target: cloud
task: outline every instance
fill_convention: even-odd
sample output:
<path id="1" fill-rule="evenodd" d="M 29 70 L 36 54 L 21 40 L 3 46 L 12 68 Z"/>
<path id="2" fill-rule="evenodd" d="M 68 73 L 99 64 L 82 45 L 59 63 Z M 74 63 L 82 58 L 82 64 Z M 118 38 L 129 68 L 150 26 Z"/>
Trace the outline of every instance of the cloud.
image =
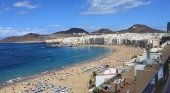
<path id="1" fill-rule="evenodd" d="M 20 11 L 17 13 L 22 14 L 28 14 L 32 12 L 28 10 L 22 10 L 24 11 Z"/>
<path id="2" fill-rule="evenodd" d="M 56 24 L 52 25 L 47 25 L 50 27 L 59 27 L 61 25 L 56 25 L 58 24 L 54 25 Z"/>
<path id="3" fill-rule="evenodd" d="M 5 12 L 11 9 L 9 8 L 11 7 L 0 7 L 0 13 Z"/>
<path id="4" fill-rule="evenodd" d="M 10 36 L 19 36 L 24 35 L 30 33 L 46 34 L 50 34 L 55 32 L 59 30 L 59 31 L 64 28 L 63 26 L 59 25 L 45 25 L 47 26 L 43 26 L 32 28 L 27 28 L 29 27 L 24 28 L 20 28 L 6 27 L 0 27 L 0 38 L 4 38 Z"/>
<path id="5" fill-rule="evenodd" d="M 0 30 L 5 28 L 1 27 L 0 26 Z"/>
<path id="6" fill-rule="evenodd" d="M 21 8 L 33 9 L 38 8 L 38 5 L 37 4 L 33 4 L 28 1 L 20 1 L 22 2 L 17 2 L 13 4 L 14 7 Z"/>
<path id="7" fill-rule="evenodd" d="M 82 14 L 112 14 L 121 12 L 126 11 L 130 9 L 144 5 L 147 5 L 151 3 L 151 1 L 149 0 L 87 0 L 86 10 L 81 13 Z"/>
<path id="8" fill-rule="evenodd" d="M 15 29 L 11 27 L 0 27 L 0 38 L 4 38 L 10 36 L 17 36 L 24 35 L 30 33 L 32 33 L 35 32 L 27 28 L 23 29 Z"/>
<path id="9" fill-rule="evenodd" d="M 4 37 L 11 34 L 12 33 L 16 31 L 17 30 L 15 30 L 10 27 L 5 27 L 7 28 L 0 27 L 0 37 Z"/>

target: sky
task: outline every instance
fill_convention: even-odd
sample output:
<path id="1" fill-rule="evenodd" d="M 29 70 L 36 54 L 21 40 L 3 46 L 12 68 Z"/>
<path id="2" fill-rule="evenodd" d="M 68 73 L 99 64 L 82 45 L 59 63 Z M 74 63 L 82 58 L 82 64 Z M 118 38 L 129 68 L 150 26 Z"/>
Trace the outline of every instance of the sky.
<path id="1" fill-rule="evenodd" d="M 95 31 L 101 28 L 108 28 L 114 31 L 125 29 L 135 24 L 142 24 L 158 29 L 166 31 L 167 22 L 170 21 L 170 0 L 0 0 L 0 38 L 3 38 L 9 36 L 23 35 L 28 33 L 51 34 L 58 31 L 62 31 L 71 28 L 75 27 L 82 28 L 90 32 Z"/>

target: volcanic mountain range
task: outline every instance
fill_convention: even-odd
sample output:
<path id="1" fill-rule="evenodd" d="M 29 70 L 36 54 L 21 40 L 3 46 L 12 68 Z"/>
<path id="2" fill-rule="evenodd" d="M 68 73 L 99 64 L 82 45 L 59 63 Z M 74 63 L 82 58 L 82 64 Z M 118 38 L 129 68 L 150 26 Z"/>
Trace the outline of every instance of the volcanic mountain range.
<path id="1" fill-rule="evenodd" d="M 109 29 L 105 28 L 103 28 L 93 32 L 88 32 L 81 28 L 71 28 L 65 31 L 61 31 L 53 33 L 54 34 L 47 35 L 43 35 L 34 33 L 30 33 L 22 36 L 13 36 L 2 39 L 0 42 L 8 42 L 6 43 L 15 42 L 24 42 L 28 41 L 37 42 L 41 42 L 48 39 L 52 39 L 58 37 L 56 38 L 61 37 L 65 37 L 76 36 L 80 36 L 86 34 L 94 34 L 98 35 L 102 34 L 106 34 L 121 33 L 165 33 L 165 32 L 160 30 L 154 29 L 145 25 L 140 24 L 136 24 L 132 26 L 127 29 L 122 30 L 118 31 L 113 31 Z"/>

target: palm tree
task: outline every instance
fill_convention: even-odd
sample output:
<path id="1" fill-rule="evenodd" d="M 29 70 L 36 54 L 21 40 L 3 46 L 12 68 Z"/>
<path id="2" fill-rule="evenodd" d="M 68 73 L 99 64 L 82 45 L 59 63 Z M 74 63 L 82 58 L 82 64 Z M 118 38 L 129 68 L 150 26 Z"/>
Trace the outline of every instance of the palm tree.
<path id="1" fill-rule="evenodd" d="M 95 78 L 97 74 L 96 70 L 95 73 L 94 71 L 92 75 L 93 77 L 94 78 Z"/>
<path id="2" fill-rule="evenodd" d="M 106 68 L 109 68 L 109 65 L 107 63 Z"/>

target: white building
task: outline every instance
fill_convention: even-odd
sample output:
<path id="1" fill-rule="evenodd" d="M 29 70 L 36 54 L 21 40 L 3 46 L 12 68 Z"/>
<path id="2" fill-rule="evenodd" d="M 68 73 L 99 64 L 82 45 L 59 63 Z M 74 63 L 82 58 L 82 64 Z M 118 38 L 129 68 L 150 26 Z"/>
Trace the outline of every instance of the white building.
<path id="1" fill-rule="evenodd" d="M 96 76 L 96 82 L 95 83 L 96 87 L 102 84 L 110 79 L 114 77 L 119 73 L 122 73 L 123 69 L 112 68 L 108 68 L 100 74 Z"/>
<path id="2" fill-rule="evenodd" d="M 160 39 L 163 38 L 161 37 L 165 35 L 165 33 L 115 33 L 113 34 L 94 35 L 85 35 L 81 37 L 71 37 L 61 38 L 61 40 L 58 39 L 46 40 L 48 42 L 55 42 L 59 40 L 60 41 L 62 41 L 62 43 L 77 44 L 95 44 L 96 37 L 97 38 L 104 38 L 104 44 L 108 45 L 109 43 L 109 45 L 114 44 L 122 44 L 124 44 L 122 43 L 127 41 L 125 40 L 134 41 L 132 40 L 141 41 L 143 40 L 148 42 L 146 43 L 149 43 L 153 45 L 155 47 L 159 45 Z M 115 40 L 115 41 L 113 44 L 113 40 Z"/>
<path id="3" fill-rule="evenodd" d="M 45 43 L 52 43 L 63 42 L 63 38 L 55 38 L 57 39 L 53 39 L 45 40 Z"/>

